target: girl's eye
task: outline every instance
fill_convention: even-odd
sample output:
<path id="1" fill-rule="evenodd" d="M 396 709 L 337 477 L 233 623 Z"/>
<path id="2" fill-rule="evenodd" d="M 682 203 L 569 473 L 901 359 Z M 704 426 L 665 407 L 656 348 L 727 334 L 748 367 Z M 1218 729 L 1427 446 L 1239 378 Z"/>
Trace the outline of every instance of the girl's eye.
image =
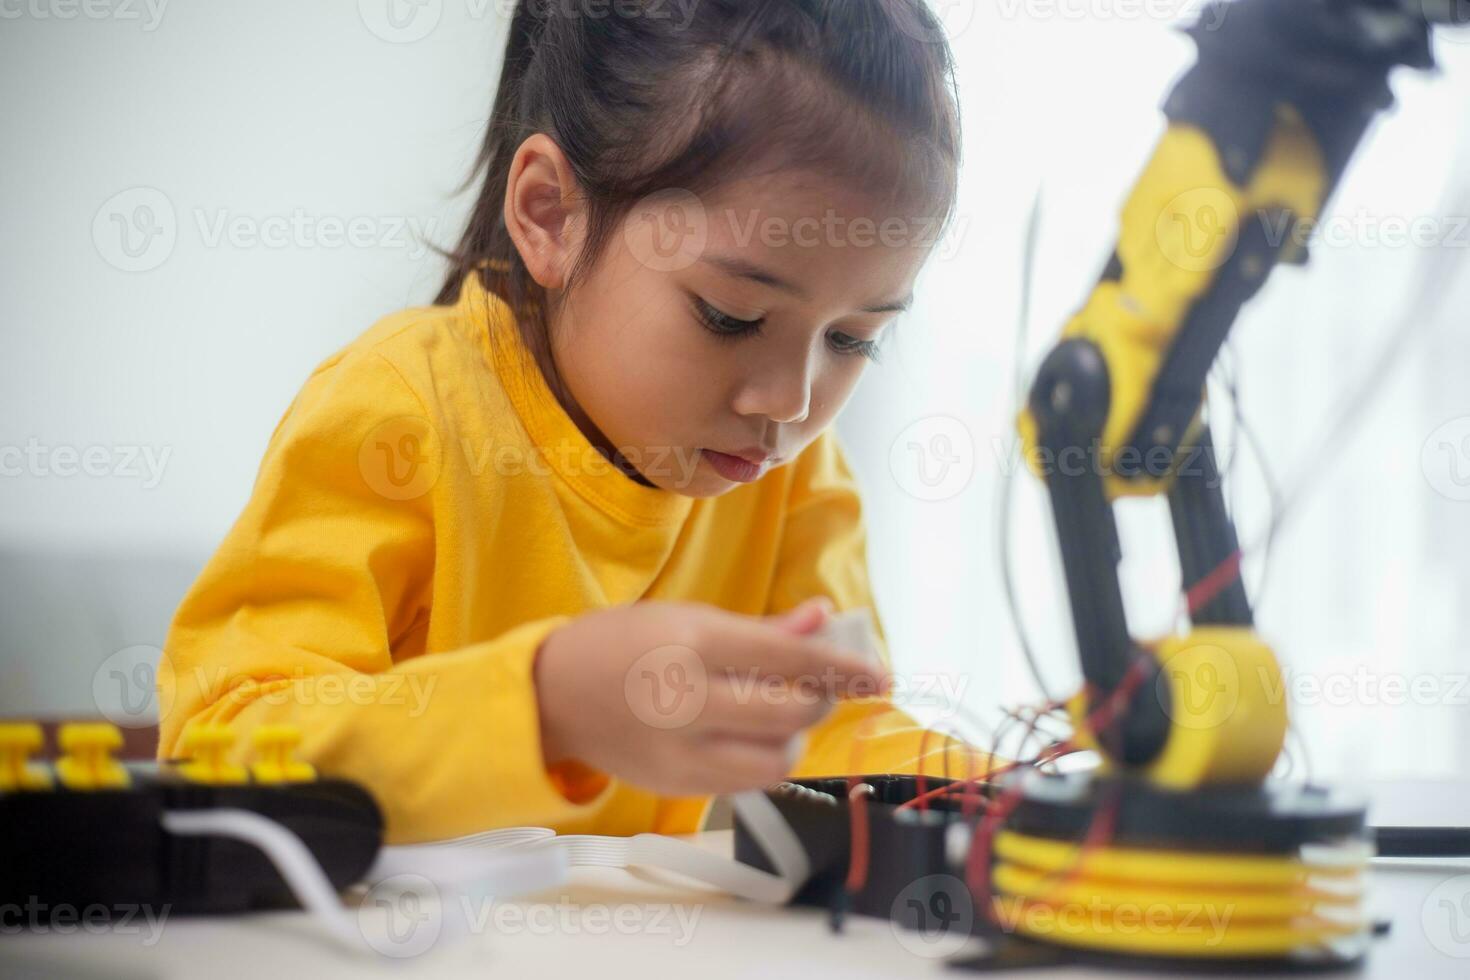
<path id="1" fill-rule="evenodd" d="M 718 336 L 728 338 L 757 333 L 764 322 L 763 319 L 751 321 L 738 319 L 720 311 L 702 299 L 695 297 L 694 308 L 697 317 L 705 327 Z"/>
<path id="2" fill-rule="evenodd" d="M 834 332 L 828 335 L 828 343 L 836 353 L 858 355 L 875 362 L 879 359 L 880 350 L 878 341 L 864 340 L 839 332 Z"/>

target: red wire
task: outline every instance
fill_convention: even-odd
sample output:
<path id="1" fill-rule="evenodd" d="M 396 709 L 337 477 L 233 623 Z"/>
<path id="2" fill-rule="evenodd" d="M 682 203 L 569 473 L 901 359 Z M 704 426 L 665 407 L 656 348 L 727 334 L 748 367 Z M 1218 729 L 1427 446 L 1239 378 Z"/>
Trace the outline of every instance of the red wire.
<path id="1" fill-rule="evenodd" d="M 925 794 L 928 798 L 936 798 L 950 792 L 958 793 L 970 789 L 979 787 L 993 778 L 1021 768 L 1042 764 L 1078 750 L 1066 742 L 1062 742 L 1049 748 L 1032 760 L 1011 762 L 999 767 L 988 768 L 984 774 L 958 782 L 932 789 Z M 920 806 L 920 797 L 914 797 L 895 808 L 899 810 Z"/>
<path id="2" fill-rule="evenodd" d="M 856 777 L 848 777 L 848 803 L 851 820 L 851 835 L 850 864 L 845 886 L 849 894 L 855 894 L 863 888 L 866 882 L 870 855 L 869 824 L 865 798 L 870 794 L 855 792 L 858 788 L 867 785 Z"/>
<path id="3" fill-rule="evenodd" d="M 1227 588 L 1240 578 L 1243 552 L 1237 549 L 1186 591 L 1189 615 L 1194 616 Z"/>
<path id="4" fill-rule="evenodd" d="M 994 838 L 1000 826 L 1018 806 L 1022 797 L 1022 784 L 1018 781 L 977 826 L 966 864 L 966 884 L 986 914 L 994 913 L 990 877 Z M 1053 888 L 1059 888 L 1076 879 L 1081 873 L 1087 857 L 1112 839 L 1121 798 L 1115 791 L 1092 818 L 1075 862 L 1056 882 Z M 1041 904 L 1053 904 L 1049 899 Z"/>
<path id="5" fill-rule="evenodd" d="M 990 801 L 988 797 L 978 793 L 965 793 L 957 792 L 952 794 L 946 799 L 959 799 L 964 805 L 963 816 L 967 819 L 973 816 L 973 807 L 976 806 L 984 808 L 988 808 Z"/>
<path id="6" fill-rule="evenodd" d="M 986 915 L 993 915 L 991 881 L 991 864 L 994 838 L 999 828 L 1020 803 L 1023 795 L 1023 783 L 1018 779 L 989 809 L 977 826 L 966 862 L 966 883 Z M 1125 708 L 1133 692 L 1144 679 L 1147 660 L 1140 656 L 1129 668 L 1120 682 L 1104 701 L 1085 718 L 1084 724 L 1093 735 L 1110 724 L 1117 713 Z M 1111 838 L 1115 825 L 1117 796 L 1093 818 L 1072 873 L 1078 873 L 1085 855 Z M 1070 740 L 1060 745 L 1070 752 Z M 1019 768 L 1024 763 L 1015 763 L 1011 768 Z M 1043 762 L 1039 757 L 1032 765 Z"/>
<path id="7" fill-rule="evenodd" d="M 986 771 L 977 778 L 974 774 L 974 759 L 972 753 L 967 753 L 966 778 L 963 782 L 953 783 L 928 791 L 921 782 L 915 797 L 898 806 L 899 810 L 915 807 L 925 810 L 929 799 L 941 797 L 950 792 L 958 793 L 979 787 L 993 777 L 1010 771 L 1023 765 L 1044 763 L 1056 757 L 1044 758 L 1051 749 L 1044 749 L 1032 763 L 1016 762 L 997 769 L 995 763 L 999 747 L 998 730 L 997 737 L 992 743 L 992 751 L 988 753 Z M 1043 705 L 1033 719 L 1031 728 L 1028 732 L 1027 740 L 1044 713 L 1066 706 L 1065 702 L 1053 700 Z M 975 801 L 967 799 L 963 815 L 968 818 L 974 814 L 967 804 Z M 925 752 L 924 743 L 920 742 L 920 770 Z M 948 774 L 948 740 L 946 746 L 945 766 L 946 778 Z M 981 796 L 978 802 L 984 805 L 990 801 Z M 925 739 L 929 732 L 925 729 Z"/>
<path id="8" fill-rule="evenodd" d="M 962 802 L 962 819 L 972 819 L 975 805 L 988 806 L 989 801 L 979 794 L 975 793 L 964 792 Z M 970 786 L 974 781 L 974 754 L 966 745 L 966 777 L 961 787 Z"/>
<path id="9" fill-rule="evenodd" d="M 1088 856 L 1112 839 L 1121 802 L 1121 794 L 1115 789 L 1095 813 L 1090 821 L 1077 857 L 1070 868 L 1057 875 L 1050 876 L 1054 882 L 1052 892 L 1076 880 L 1081 874 Z M 1042 904 L 1049 905 L 1056 904 L 1049 896 Z"/>
<path id="10" fill-rule="evenodd" d="M 927 797 L 927 782 L 924 772 L 929 737 L 932 729 L 925 727 L 922 733 L 919 748 L 918 769 L 915 782 L 916 794 L 915 800 L 925 801 Z M 922 812 L 928 805 L 924 802 L 919 802 L 918 807 Z"/>
<path id="11" fill-rule="evenodd" d="M 1011 762 L 998 767 L 994 766 L 992 757 L 991 764 L 983 775 L 930 790 L 899 805 L 896 809 L 900 810 L 923 806 L 927 799 L 938 797 L 948 792 L 957 792 L 974 788 L 998 776 L 1023 768 L 1038 766 L 1080 750 L 1068 739 L 1042 751 L 1032 760 Z M 1094 734 L 1111 724 L 1113 716 L 1123 708 L 1145 676 L 1146 658 L 1140 657 L 1133 663 L 1111 695 L 1085 719 L 1084 724 Z"/>
<path id="12" fill-rule="evenodd" d="M 866 718 L 854 734 L 850 749 L 848 787 L 848 807 L 850 814 L 850 857 L 846 888 L 849 893 L 855 893 L 863 888 L 866 882 L 870 853 L 869 829 L 864 794 L 860 803 L 854 799 L 853 792 L 859 785 L 865 785 L 858 776 L 861 771 L 860 765 L 864 739 L 880 715 L 875 713 Z"/>
<path id="13" fill-rule="evenodd" d="M 1018 806 L 1022 798 L 1021 782 L 1017 781 L 987 812 L 986 816 L 977 824 L 966 864 L 966 882 L 969 889 L 976 897 L 980 906 L 987 916 L 992 910 L 990 879 L 990 861 L 994 837 L 999 827 Z"/>
<path id="14" fill-rule="evenodd" d="M 1132 664 L 1118 685 L 1104 701 L 1085 720 L 1086 727 L 1095 737 L 1103 729 L 1110 725 L 1118 713 L 1127 707 L 1127 702 L 1143 679 L 1148 663 L 1147 658 L 1139 656 Z M 1090 684 L 1088 690 L 1094 690 Z"/>
<path id="15" fill-rule="evenodd" d="M 1005 773 L 1024 767 L 1040 765 L 1077 750 L 1071 740 L 1061 742 L 1029 761 L 1018 761 L 996 768 L 994 752 L 989 758 L 986 772 L 978 778 L 971 776 L 973 760 L 967 762 L 967 778 L 961 783 L 948 783 L 933 790 L 927 789 L 923 774 L 929 729 L 925 728 L 920 745 L 920 755 L 916 785 L 923 790 L 896 809 L 926 808 L 928 799 L 950 793 L 961 794 L 964 808 L 973 803 L 985 808 L 985 816 L 979 821 L 966 864 L 966 879 L 971 891 L 979 896 L 982 905 L 988 909 L 990 904 L 990 862 L 993 839 L 998 829 L 1022 800 L 1022 785 L 1019 780 L 1000 800 L 991 801 L 966 791 Z M 874 720 L 870 717 L 854 736 L 850 762 L 852 773 L 847 780 L 851 843 L 849 869 L 844 886 L 850 895 L 860 891 L 866 885 L 871 853 L 870 826 L 866 804 L 867 793 L 856 793 L 859 787 L 867 785 L 857 776 L 862 733 Z M 1094 733 L 1110 724 L 1114 715 L 1125 707 L 1134 690 L 1143 679 L 1146 660 L 1138 658 L 1109 697 L 1085 719 L 1085 724 Z M 1091 845 L 1084 841 L 1084 854 L 1089 846 L 1101 846 L 1102 836 L 1111 836 L 1113 819 L 1110 815 L 1105 822 L 1095 818 L 1088 834 Z M 1099 823 L 1103 830 L 1094 838 L 1094 831 Z M 946 742 L 946 767 L 949 747 Z M 1032 724 L 1039 722 L 1039 712 Z"/>

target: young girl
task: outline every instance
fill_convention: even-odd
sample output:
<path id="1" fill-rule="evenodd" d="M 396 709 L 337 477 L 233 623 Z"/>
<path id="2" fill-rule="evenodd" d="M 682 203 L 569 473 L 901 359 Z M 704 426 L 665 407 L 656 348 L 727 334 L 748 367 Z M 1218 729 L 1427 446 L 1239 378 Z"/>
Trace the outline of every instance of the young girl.
<path id="1" fill-rule="evenodd" d="M 524 823 L 575 833 L 685 832 L 699 828 L 711 795 L 759 787 L 786 777 L 944 768 L 939 737 L 925 762 L 920 728 L 881 694 L 887 671 L 814 636 L 834 609 L 872 607 L 859 496 L 831 424 L 901 311 L 953 203 L 959 138 L 949 50 L 923 0 L 704 0 L 690 8 L 661 3 L 522 0 L 516 11 L 480 164 L 484 185 L 436 306 L 391 315 L 314 371 L 274 432 L 246 508 L 175 614 L 161 669 L 161 758 L 182 756 L 195 725 L 229 725 L 238 735 L 232 758 L 248 760 L 250 731 L 277 721 L 301 728 L 301 755 L 324 772 L 364 783 L 384 807 L 390 841 L 423 841 Z M 975 762 L 949 754 L 953 773 Z"/>

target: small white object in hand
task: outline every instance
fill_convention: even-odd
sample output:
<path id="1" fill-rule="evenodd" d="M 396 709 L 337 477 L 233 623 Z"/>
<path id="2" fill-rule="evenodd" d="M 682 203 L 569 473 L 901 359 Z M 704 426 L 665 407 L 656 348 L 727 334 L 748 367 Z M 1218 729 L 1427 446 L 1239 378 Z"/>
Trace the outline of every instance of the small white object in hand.
<path id="1" fill-rule="evenodd" d="M 866 608 L 858 608 L 830 615 L 825 626 L 812 635 L 843 649 L 857 654 L 868 663 L 880 667 L 882 660 L 873 619 L 870 610 Z"/>
<path id="2" fill-rule="evenodd" d="M 868 608 L 858 608 L 830 615 L 822 628 L 816 631 L 812 635 L 844 650 L 858 655 L 861 660 L 873 666 L 882 666 L 882 659 L 877 640 L 873 618 Z M 788 746 L 788 757 L 793 767 L 806 752 L 806 733 L 802 732 L 793 737 Z"/>

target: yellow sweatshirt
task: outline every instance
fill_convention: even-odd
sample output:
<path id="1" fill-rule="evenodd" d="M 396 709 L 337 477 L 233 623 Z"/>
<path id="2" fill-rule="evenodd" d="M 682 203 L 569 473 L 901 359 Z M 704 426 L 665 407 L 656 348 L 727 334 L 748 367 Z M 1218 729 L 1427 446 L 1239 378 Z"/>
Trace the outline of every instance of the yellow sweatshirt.
<path id="1" fill-rule="evenodd" d="M 470 276 L 455 306 L 411 309 L 386 318 L 314 371 L 273 432 L 247 506 L 174 615 L 160 670 L 160 759 L 178 757 L 188 725 L 226 722 L 238 733 L 233 758 L 247 761 L 250 731 L 265 723 L 295 723 L 303 732 L 301 755 L 322 771 L 365 784 L 384 810 L 390 842 L 428 841 L 504 826 L 539 825 L 570 833 L 689 832 L 701 825 L 709 798 L 665 799 L 574 762 L 547 768 L 542 757 L 532 665 L 542 639 L 573 616 L 642 599 L 698 601 L 747 615 L 779 613 L 816 594 L 830 596 L 839 610 L 872 605 L 859 497 L 838 441 L 829 429 L 794 461 L 716 499 L 698 500 L 641 485 L 608 464 L 563 410 L 519 339 L 506 305 Z M 856 764 L 865 772 L 916 771 L 921 736 L 910 717 L 880 699 L 845 701 L 812 730 L 793 776 L 847 774 L 854 768 L 853 739 L 861 735 Z M 943 762 L 935 750 L 925 770 L 937 774 Z"/>

